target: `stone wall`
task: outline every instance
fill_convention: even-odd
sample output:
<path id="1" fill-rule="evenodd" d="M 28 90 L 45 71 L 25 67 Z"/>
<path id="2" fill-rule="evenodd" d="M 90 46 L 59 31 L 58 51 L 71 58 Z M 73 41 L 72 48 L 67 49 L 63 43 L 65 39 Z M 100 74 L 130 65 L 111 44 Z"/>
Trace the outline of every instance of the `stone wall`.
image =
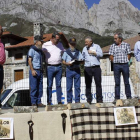
<path id="1" fill-rule="evenodd" d="M 140 96 L 139 90 L 140 92 L 140 86 L 139 88 L 140 84 L 140 79 L 136 71 L 136 63 L 137 63 L 135 59 L 135 57 L 130 58 L 132 59 L 132 64 L 130 66 L 130 78 L 133 84 L 134 91 L 137 96 Z"/>

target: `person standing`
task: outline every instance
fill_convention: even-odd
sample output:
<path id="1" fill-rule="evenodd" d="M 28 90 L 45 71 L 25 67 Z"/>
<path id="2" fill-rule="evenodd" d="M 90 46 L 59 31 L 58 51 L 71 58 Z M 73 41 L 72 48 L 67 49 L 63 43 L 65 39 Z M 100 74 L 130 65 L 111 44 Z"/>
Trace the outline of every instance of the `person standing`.
<path id="1" fill-rule="evenodd" d="M 117 33 L 114 35 L 114 39 L 115 43 L 111 45 L 109 52 L 110 58 L 110 59 L 113 63 L 114 76 L 115 82 L 115 100 L 120 99 L 120 79 L 121 73 L 122 73 L 124 81 L 125 87 L 125 92 L 127 99 L 131 99 L 131 93 L 129 81 L 129 67 L 128 63 L 131 57 L 131 49 L 129 44 L 124 42 L 123 43 L 123 38 L 121 33 Z"/>
<path id="2" fill-rule="evenodd" d="M 1 92 L 3 85 L 4 74 L 3 69 L 3 64 L 4 64 L 6 59 L 5 50 L 3 43 L 1 41 L 1 37 L 3 33 L 3 30 L 1 26 L 0 27 L 0 96 L 1 94 Z M 1 96 L 0 97 L 0 108 L 1 106 Z"/>
<path id="3" fill-rule="evenodd" d="M 82 53 L 84 61 L 85 61 L 84 68 L 85 66 L 84 71 L 85 79 L 86 89 L 86 93 L 87 101 L 90 105 L 92 101 L 91 85 L 92 83 L 92 78 L 94 75 L 94 78 L 96 86 L 96 99 L 97 103 L 101 103 L 103 102 L 102 98 L 102 94 L 101 77 L 101 72 L 100 63 L 100 59 L 103 55 L 101 47 L 97 44 L 94 44 L 92 38 L 90 37 L 86 37 L 85 40 L 85 45 L 86 45 L 83 49 Z"/>
<path id="4" fill-rule="evenodd" d="M 69 47 L 64 53 L 62 57 L 62 61 L 65 66 L 66 64 L 66 77 L 67 93 L 67 101 L 68 103 L 72 103 L 72 99 L 73 95 L 72 93 L 73 81 L 74 80 L 75 97 L 75 103 L 80 103 L 80 88 L 81 80 L 80 67 L 80 63 L 82 63 L 82 61 L 81 61 L 83 58 L 81 52 L 77 49 L 76 48 L 76 39 L 74 38 L 70 38 L 69 41 Z"/>
<path id="5" fill-rule="evenodd" d="M 43 75 L 42 58 L 43 54 L 42 49 L 42 37 L 38 35 L 34 37 L 35 41 L 35 45 L 31 47 L 28 53 L 28 61 L 30 68 L 29 72 L 30 88 L 30 93 L 32 106 L 44 107 L 46 106 L 41 103 L 41 99 L 43 92 Z"/>
<path id="6" fill-rule="evenodd" d="M 58 104 L 62 104 L 61 101 L 61 93 L 62 95 L 61 87 L 62 71 L 62 64 L 61 66 L 62 60 L 62 55 L 64 51 L 64 48 L 61 42 L 60 41 L 60 34 L 57 32 L 56 32 L 52 34 L 52 36 L 51 40 L 45 43 L 44 43 L 42 48 L 44 53 L 46 57 L 46 61 L 47 67 L 46 66 L 47 83 L 47 101 L 48 105 L 51 105 L 52 101 L 52 90 L 53 80 L 55 76 L 56 85 L 57 99 Z"/>
<path id="7" fill-rule="evenodd" d="M 138 73 L 139 79 L 140 77 L 140 40 L 136 42 L 134 48 L 134 55 L 137 62 L 136 68 L 137 66 L 136 72 Z M 140 33 L 137 34 L 140 36 Z"/>

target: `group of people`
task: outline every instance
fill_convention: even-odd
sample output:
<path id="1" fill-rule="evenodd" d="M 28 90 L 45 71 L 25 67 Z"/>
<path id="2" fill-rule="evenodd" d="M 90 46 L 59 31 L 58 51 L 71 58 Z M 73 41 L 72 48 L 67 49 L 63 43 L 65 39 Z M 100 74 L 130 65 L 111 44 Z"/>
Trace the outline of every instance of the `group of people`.
<path id="1" fill-rule="evenodd" d="M 61 99 L 61 95 L 62 93 L 61 88 L 62 68 L 62 64 L 67 66 L 66 67 L 66 79 L 67 99 L 67 103 L 72 103 L 73 95 L 72 86 L 73 88 L 73 82 L 74 80 L 75 98 L 75 103 L 80 103 L 80 87 L 81 81 L 80 64 L 84 64 L 85 68 L 85 72 L 84 70 L 85 75 L 86 91 L 87 102 L 91 104 L 92 100 L 91 86 L 92 82 L 92 76 L 94 76 L 95 81 L 96 85 L 97 101 L 99 103 L 103 102 L 102 97 L 101 75 L 100 61 L 100 57 L 104 56 L 103 55 L 101 47 L 98 45 L 93 43 L 93 41 L 91 37 L 86 37 L 85 40 L 85 45 L 86 45 L 83 49 L 82 54 L 76 47 L 76 38 L 70 38 L 68 42 L 68 49 L 65 50 L 61 42 L 60 41 L 61 35 L 57 32 L 56 32 L 52 34 L 52 38 L 47 42 L 43 42 L 41 37 L 39 36 L 35 36 L 35 42 L 34 46 L 31 47 L 28 53 L 29 60 L 28 58 L 28 60 L 30 68 L 29 74 L 30 82 L 30 86 L 31 102 L 33 106 L 43 107 L 44 106 L 41 102 L 41 98 L 43 93 L 43 69 L 42 65 L 43 61 L 43 53 L 45 56 L 46 67 L 47 83 L 47 104 L 51 106 L 52 100 L 52 92 L 53 80 L 55 77 L 56 84 L 57 100 L 58 104 L 62 104 Z"/>
<path id="2" fill-rule="evenodd" d="M 60 43 L 61 36 L 58 32 L 52 33 L 52 38 L 47 42 L 43 42 L 42 37 L 38 35 L 34 37 L 35 42 L 33 46 L 29 50 L 27 57 L 27 60 L 30 67 L 29 73 L 30 87 L 30 93 L 32 106 L 45 107 L 41 102 L 41 98 L 43 94 L 43 59 L 45 59 L 46 64 L 47 86 L 47 104 L 51 106 L 52 100 L 52 93 L 53 79 L 55 78 L 56 85 L 57 99 L 58 104 L 62 104 L 61 99 L 62 90 L 61 92 L 62 67 L 62 64 L 66 66 L 66 81 L 67 99 L 67 103 L 72 103 L 73 93 L 72 89 L 73 85 L 73 80 L 74 82 L 75 103 L 80 103 L 80 85 L 81 83 L 80 64 L 84 64 L 84 73 L 85 77 L 86 91 L 85 96 L 86 94 L 87 101 L 90 105 L 92 102 L 92 95 L 91 91 L 92 79 L 93 76 L 96 86 L 96 99 L 97 103 L 103 103 L 102 90 L 102 86 L 101 84 L 102 80 L 100 64 L 100 59 L 103 55 L 102 49 L 99 45 L 94 43 L 92 37 L 85 37 L 85 46 L 83 49 L 82 54 L 76 47 L 76 38 L 73 37 L 68 40 L 68 49 L 65 50 L 61 42 Z M 123 42 L 123 38 L 121 33 L 116 33 L 114 36 L 114 44 L 111 45 L 109 50 L 110 60 L 113 64 L 114 77 L 115 81 L 115 100 L 120 99 L 120 77 L 122 72 L 125 86 L 125 92 L 127 99 L 131 99 L 131 91 L 129 81 L 129 67 L 128 63 L 131 57 L 131 49 L 129 44 Z M 4 46 L 0 38 L 0 91 L 3 85 L 3 65 L 5 61 L 5 55 Z M 134 54 L 139 64 L 140 64 L 140 40 L 135 45 Z M 0 25 L 0 37 L 1 38 L 3 31 Z M 140 70 L 140 66 L 139 67 Z"/>
<path id="3" fill-rule="evenodd" d="M 87 101 L 90 105 L 92 102 L 92 95 L 91 91 L 92 79 L 93 76 L 95 81 L 96 87 L 96 99 L 97 103 L 103 103 L 102 90 L 102 86 L 101 84 L 102 80 L 100 64 L 100 59 L 103 55 L 102 49 L 99 45 L 94 43 L 91 37 L 85 37 L 85 46 L 83 49 L 82 54 L 76 47 L 76 38 L 71 37 L 68 41 L 68 49 L 65 50 L 60 40 L 61 36 L 57 32 L 53 34 L 51 39 L 47 42 L 43 43 L 40 36 L 36 36 L 36 41 L 34 46 L 39 50 L 35 51 L 32 47 L 29 51 L 30 76 L 31 96 L 31 100 L 33 107 L 34 105 L 41 106 L 45 106 L 41 103 L 41 99 L 43 92 L 43 78 L 42 59 L 42 55 L 45 54 L 46 67 L 47 83 L 47 104 L 51 106 L 52 100 L 52 90 L 53 80 L 55 77 L 56 84 L 57 100 L 58 104 L 62 104 L 61 99 L 61 92 L 62 94 L 61 88 L 62 68 L 62 64 L 66 66 L 66 81 L 67 99 L 67 103 L 72 103 L 73 93 L 72 89 L 73 85 L 73 80 L 74 82 L 75 103 L 80 103 L 80 85 L 81 83 L 80 64 L 84 64 L 84 70 L 86 89 L 86 95 Z M 116 33 L 114 36 L 114 44 L 112 44 L 109 51 L 110 59 L 113 63 L 114 72 L 115 86 L 115 100 L 120 99 L 120 77 L 122 73 L 124 79 L 126 96 L 129 100 L 131 97 L 131 91 L 129 81 L 129 67 L 128 63 L 131 57 L 131 49 L 129 44 L 123 42 L 123 38 L 121 33 Z"/>

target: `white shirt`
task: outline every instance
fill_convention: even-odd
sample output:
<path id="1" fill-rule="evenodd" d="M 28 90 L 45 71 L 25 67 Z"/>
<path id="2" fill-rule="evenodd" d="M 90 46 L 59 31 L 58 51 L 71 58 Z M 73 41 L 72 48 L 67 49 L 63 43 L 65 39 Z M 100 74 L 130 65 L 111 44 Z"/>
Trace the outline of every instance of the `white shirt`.
<path id="1" fill-rule="evenodd" d="M 49 41 L 45 43 L 44 43 L 42 47 L 42 49 L 46 56 L 46 63 L 49 64 L 53 65 L 58 64 L 60 64 L 62 60 L 62 58 L 61 57 L 64 50 L 64 48 L 62 44 L 62 43 L 59 42 L 57 45 L 53 45 L 52 42 L 53 41 Z"/>

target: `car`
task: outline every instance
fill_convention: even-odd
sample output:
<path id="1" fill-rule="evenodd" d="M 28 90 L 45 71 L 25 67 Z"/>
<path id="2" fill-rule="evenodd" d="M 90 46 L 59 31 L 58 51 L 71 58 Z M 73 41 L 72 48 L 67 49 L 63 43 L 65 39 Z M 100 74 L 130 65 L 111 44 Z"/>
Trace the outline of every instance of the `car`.
<path id="1" fill-rule="evenodd" d="M 30 93 L 29 79 L 27 78 L 28 79 L 23 79 L 13 83 L 2 92 L 1 99 L 1 103 L 3 107 L 23 106 L 31 106 Z M 115 85 L 114 78 L 113 76 L 102 76 L 102 89 L 103 101 L 106 102 L 113 102 L 115 96 L 114 93 L 114 89 Z M 66 81 L 66 77 L 62 77 L 62 84 L 61 82 L 62 90 L 62 95 L 61 100 L 63 104 L 67 104 Z M 82 103 L 86 102 L 85 89 L 85 78 L 83 77 L 81 77 L 81 85 L 80 102 Z M 43 78 L 43 95 L 41 99 L 41 102 L 46 105 L 47 105 L 47 78 Z M 53 82 L 52 93 L 52 105 L 57 104 L 57 97 L 56 93 L 55 78 Z M 91 88 L 93 100 L 92 103 L 96 103 L 96 88 L 95 83 L 93 78 L 92 86 L 92 90 Z M 121 99 L 125 99 L 126 98 L 125 93 L 125 91 L 123 79 L 121 76 Z M 130 83 L 132 95 L 133 98 L 135 96 L 132 83 L 130 79 Z M 74 102 L 74 94 L 73 96 L 73 104 Z M 74 92 L 74 87 L 73 90 Z"/>

